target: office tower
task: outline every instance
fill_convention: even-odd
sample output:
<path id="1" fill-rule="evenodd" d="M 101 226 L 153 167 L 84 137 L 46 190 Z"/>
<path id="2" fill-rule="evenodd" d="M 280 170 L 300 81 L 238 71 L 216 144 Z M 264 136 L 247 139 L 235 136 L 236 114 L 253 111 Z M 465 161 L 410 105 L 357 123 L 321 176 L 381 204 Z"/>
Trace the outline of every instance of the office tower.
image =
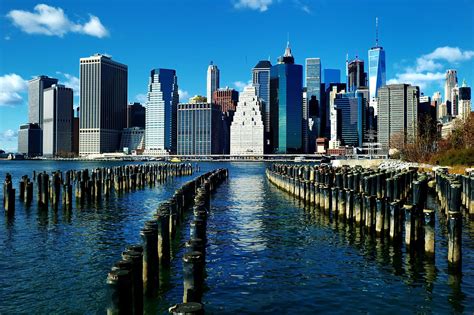
<path id="1" fill-rule="evenodd" d="M 341 71 L 338 69 L 324 69 L 323 74 L 323 81 L 326 85 L 327 86 L 331 83 L 341 83 Z"/>
<path id="2" fill-rule="evenodd" d="M 313 100 L 312 104 L 313 106 L 313 111 L 319 111 L 314 109 L 314 107 L 319 108 L 319 104 L 321 103 L 321 62 L 320 58 L 306 58 L 306 102 L 303 103 L 303 131 L 302 129 L 303 137 L 303 150 L 306 154 L 311 151 L 314 152 L 315 148 L 316 138 L 320 135 L 314 128 L 314 119 L 312 119 L 312 124 L 311 129 L 312 135 L 314 139 L 310 139 L 309 132 L 310 134 L 309 118 L 309 114 L 310 106 L 309 102 Z M 311 146 L 310 141 L 312 144 Z"/>
<path id="3" fill-rule="evenodd" d="M 375 46 L 369 49 L 368 53 L 369 63 L 368 68 L 369 66 L 369 89 L 370 93 L 369 98 L 370 106 L 374 107 L 374 115 L 377 116 L 377 105 L 376 101 L 377 93 L 378 89 L 386 84 L 386 76 L 385 53 L 384 48 L 378 45 L 378 18 L 376 18 L 376 41 Z"/>
<path id="4" fill-rule="evenodd" d="M 436 120 L 440 120 L 443 117 L 441 109 L 442 100 L 442 96 L 440 92 L 438 91 L 434 93 L 432 97 L 432 101 L 435 105 L 436 109 Z"/>
<path id="5" fill-rule="evenodd" d="M 257 90 L 257 95 L 263 102 L 263 107 L 262 112 L 264 127 L 264 136 L 265 152 L 271 152 L 271 139 L 270 112 L 270 74 L 272 65 L 270 61 L 264 60 L 260 60 L 257 64 L 252 70 L 252 81 Z"/>
<path id="6" fill-rule="evenodd" d="M 34 124 L 38 124 L 42 129 L 43 123 L 43 107 L 44 109 L 43 100 L 43 95 L 44 89 L 51 87 L 54 84 L 58 84 L 58 79 L 42 75 L 28 81 L 28 92 L 29 114 L 29 123 Z"/>
<path id="7" fill-rule="evenodd" d="M 79 117 L 75 117 L 73 118 L 72 131 L 72 152 L 74 155 L 78 155 L 79 153 Z"/>
<path id="8" fill-rule="evenodd" d="M 128 67 L 115 61 L 109 56 L 101 54 L 96 54 L 90 57 L 80 59 L 80 108 L 81 112 L 80 116 L 79 155 L 94 154 L 98 154 L 117 151 L 119 147 L 120 136 L 122 129 L 126 127 L 127 121 L 127 99 Z"/>
<path id="9" fill-rule="evenodd" d="M 177 155 L 199 155 L 222 154 L 224 145 L 220 136 L 222 128 L 222 113 L 219 105 L 208 103 L 200 103 L 192 104 L 188 103 L 178 104 L 177 117 Z"/>
<path id="10" fill-rule="evenodd" d="M 146 108 L 139 103 L 138 102 L 134 102 L 127 105 L 127 128 L 137 127 L 144 128 L 145 128 L 145 124 Z"/>
<path id="11" fill-rule="evenodd" d="M 467 86 L 466 82 L 464 80 L 462 84 L 462 85 L 459 89 L 459 102 L 458 106 L 459 110 L 459 114 L 458 116 L 465 120 L 466 119 L 470 116 L 471 112 L 471 88 Z"/>
<path id="12" fill-rule="evenodd" d="M 121 138 L 120 147 L 121 151 L 127 154 L 129 154 L 135 151 L 143 151 L 145 146 L 144 143 L 145 133 L 145 129 L 138 127 L 131 127 L 123 129 Z"/>
<path id="13" fill-rule="evenodd" d="M 444 102 L 449 106 L 448 102 L 451 102 L 451 92 L 454 87 L 458 84 L 457 73 L 457 71 L 453 69 L 450 69 L 446 71 L 445 82 L 445 87 Z M 448 112 L 450 112 L 451 108 L 448 108 Z"/>
<path id="14" fill-rule="evenodd" d="M 42 131 L 39 124 L 34 123 L 28 123 L 20 126 L 18 133 L 18 152 L 30 157 L 40 156 L 42 153 L 41 149 L 42 145 Z"/>
<path id="15" fill-rule="evenodd" d="M 161 155 L 176 151 L 176 113 L 179 100 L 177 78 L 175 70 L 159 68 L 161 69 L 153 69 L 150 74 L 147 97 L 145 132 L 145 154 Z"/>
<path id="16" fill-rule="evenodd" d="M 364 71 L 364 61 L 360 60 L 356 57 L 353 61 L 349 62 L 347 66 L 348 77 L 347 86 L 349 92 L 352 92 L 361 87 L 364 87 L 368 85 L 366 83 L 367 79 L 367 75 Z"/>
<path id="17" fill-rule="evenodd" d="M 43 156 L 63 156 L 71 154 L 72 150 L 73 132 L 73 118 L 74 114 L 73 105 L 73 90 L 62 85 L 56 85 L 56 84 L 44 90 L 44 98 L 43 103 L 44 107 L 43 116 Z"/>
<path id="18" fill-rule="evenodd" d="M 247 154 L 256 155 L 260 155 L 264 153 L 264 128 L 261 111 L 263 107 L 262 101 L 258 97 L 256 87 L 252 86 L 253 87 L 246 87 L 240 95 L 237 109 L 234 115 L 230 131 L 230 155 L 243 155 Z"/>
<path id="19" fill-rule="evenodd" d="M 379 107 L 378 118 L 378 142 L 382 144 L 383 149 L 387 150 L 397 141 L 402 141 L 405 143 L 413 141 L 416 137 L 418 118 L 419 90 L 418 86 L 412 86 L 408 84 L 394 84 L 381 87 L 378 92 L 378 103 Z"/>
<path id="20" fill-rule="evenodd" d="M 191 104 L 202 103 L 207 103 L 207 97 L 199 95 L 196 95 L 194 96 L 189 99 L 189 103 Z"/>
<path id="21" fill-rule="evenodd" d="M 327 94 L 326 101 L 327 105 L 326 105 L 328 116 L 326 119 L 329 132 L 328 132 L 330 140 L 333 141 L 340 140 L 337 135 L 338 125 L 337 112 L 334 101 L 338 93 L 346 93 L 345 88 L 346 90 L 346 84 L 342 83 L 337 84 L 329 84 L 326 90 L 326 96 Z"/>
<path id="22" fill-rule="evenodd" d="M 219 105 L 220 106 L 223 113 L 234 112 L 235 112 L 236 107 L 239 99 L 239 92 L 234 89 L 232 89 L 228 87 L 224 88 L 222 88 L 215 91 L 214 90 L 213 98 L 213 102 Z"/>
<path id="23" fill-rule="evenodd" d="M 451 115 L 452 117 L 456 117 L 458 115 L 458 111 L 459 93 L 459 88 L 457 84 L 451 89 L 451 98 L 450 96 L 451 104 Z"/>
<path id="24" fill-rule="evenodd" d="M 215 90 L 219 89 L 220 76 L 220 72 L 217 66 L 213 64 L 212 60 L 209 66 L 208 65 L 207 76 L 207 101 L 211 103 L 213 101 L 212 97 Z"/>
<path id="25" fill-rule="evenodd" d="M 302 66 L 294 64 L 294 58 L 292 55 L 290 47 L 288 42 L 284 55 L 278 59 L 278 63 L 271 68 L 270 92 L 270 116 L 271 143 L 272 151 L 276 153 L 294 153 L 301 152 L 302 148 L 302 92 L 303 88 L 302 83 Z"/>
<path id="26" fill-rule="evenodd" d="M 343 145 L 358 147 L 362 147 L 362 143 L 364 139 L 365 131 L 365 121 L 366 109 L 364 95 L 362 92 L 350 92 L 346 93 L 335 93 L 334 105 L 336 109 L 338 118 L 337 127 L 337 139 L 341 141 Z"/>

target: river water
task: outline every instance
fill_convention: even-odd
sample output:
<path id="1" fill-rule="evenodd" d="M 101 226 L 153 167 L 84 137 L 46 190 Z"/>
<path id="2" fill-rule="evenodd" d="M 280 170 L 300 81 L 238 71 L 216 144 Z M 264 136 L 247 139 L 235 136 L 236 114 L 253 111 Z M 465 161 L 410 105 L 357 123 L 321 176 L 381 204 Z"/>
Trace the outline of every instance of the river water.
<path id="1" fill-rule="evenodd" d="M 216 168 L 225 167 L 229 169 L 229 179 L 218 187 L 212 197 L 212 209 L 208 224 L 208 244 L 206 260 L 206 290 L 202 300 L 208 314 L 244 314 L 267 313 L 277 314 L 354 313 L 474 313 L 474 222 L 465 218 L 463 226 L 463 275 L 452 275 L 447 271 L 446 222 L 438 216 L 436 222 L 436 252 L 435 263 L 407 254 L 404 247 L 398 248 L 362 234 L 359 230 L 331 222 L 329 218 L 295 200 L 268 182 L 265 177 L 265 163 L 200 162 L 201 173 Z M 82 207 L 74 202 L 73 211 L 54 210 L 42 211 L 36 207 L 36 184 L 33 203 L 28 208 L 17 199 L 14 217 L 0 215 L 0 314 L 36 313 L 41 314 L 104 314 L 107 306 L 106 275 L 126 245 L 140 242 L 139 231 L 160 203 L 172 195 L 175 189 L 192 177 L 174 178 L 157 186 L 118 196 L 113 195 L 106 201 Z M 188 224 L 179 231 L 181 240 L 176 243 L 168 287 L 164 288 L 160 298 L 146 302 L 145 309 L 149 314 L 166 314 L 166 308 L 182 300 L 182 242 L 189 237 Z M 2 182 L 6 172 L 12 173 L 16 189 L 20 177 L 33 171 L 79 169 L 119 165 L 125 162 L 0 161 Z M 437 207 L 434 199 L 430 197 L 428 206 L 433 209 Z"/>

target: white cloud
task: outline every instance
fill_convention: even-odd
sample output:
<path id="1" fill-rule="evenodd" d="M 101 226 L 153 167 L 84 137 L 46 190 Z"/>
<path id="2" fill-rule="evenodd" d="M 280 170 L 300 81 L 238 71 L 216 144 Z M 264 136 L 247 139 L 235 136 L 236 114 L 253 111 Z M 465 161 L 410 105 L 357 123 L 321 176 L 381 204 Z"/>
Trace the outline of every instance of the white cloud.
<path id="1" fill-rule="evenodd" d="M 5 35 L 4 40 L 9 41 L 11 39 L 10 36 L 6 36 Z"/>
<path id="2" fill-rule="evenodd" d="M 237 90 L 242 91 L 243 91 L 245 87 L 253 85 L 252 84 L 252 80 L 250 80 L 246 82 L 240 81 L 236 81 L 233 83 Z"/>
<path id="3" fill-rule="evenodd" d="M 179 89 L 178 90 L 179 98 L 179 102 L 184 103 L 189 101 L 190 96 L 188 92 L 188 91 L 183 90 Z"/>
<path id="4" fill-rule="evenodd" d="M 136 102 L 138 102 L 142 104 L 142 105 L 146 105 L 145 104 L 147 100 L 147 95 L 142 93 L 138 94 L 135 97 Z"/>
<path id="5" fill-rule="evenodd" d="M 234 7 L 238 9 L 246 9 L 257 10 L 261 12 L 263 12 L 267 11 L 269 6 L 273 3 L 273 0 L 238 0 L 238 1 L 234 3 Z"/>
<path id="6" fill-rule="evenodd" d="M 93 15 L 89 15 L 89 20 L 86 24 L 75 23 L 70 20 L 64 12 L 62 8 L 49 6 L 45 4 L 39 4 L 34 7 L 34 12 L 19 10 L 12 10 L 6 16 L 11 19 L 14 25 L 18 27 L 27 34 L 39 34 L 51 36 L 57 36 L 62 37 L 69 32 L 80 33 L 100 38 L 108 36 L 108 31 L 101 23 L 99 18 Z"/>
<path id="7" fill-rule="evenodd" d="M 17 74 L 12 73 L 0 76 L 0 106 L 13 106 L 22 103 L 23 99 L 21 93 L 25 92 L 27 88 L 27 81 Z"/>
<path id="8" fill-rule="evenodd" d="M 7 129 L 7 130 L 0 132 L 0 149 L 2 149 L 6 151 L 6 152 L 17 151 L 18 135 L 18 131 L 13 130 L 11 129 Z"/>
<path id="9" fill-rule="evenodd" d="M 77 77 L 73 75 L 67 73 L 63 73 L 58 71 L 56 73 L 63 76 L 65 80 L 59 82 L 67 87 L 72 88 L 74 92 L 74 96 L 78 97 L 80 94 L 80 79 Z"/>
<path id="10" fill-rule="evenodd" d="M 421 56 L 416 59 L 416 64 L 412 67 L 405 67 L 391 79 L 387 81 L 387 84 L 404 83 L 408 83 L 413 85 L 417 85 L 422 89 L 429 87 L 433 84 L 438 84 L 440 87 L 445 79 L 445 71 L 448 66 L 456 65 L 460 62 L 469 60 L 474 58 L 474 51 L 465 50 L 464 51 L 457 47 L 443 46 L 445 47 L 439 47 L 430 53 Z"/>
<path id="11" fill-rule="evenodd" d="M 446 46 L 442 47 L 437 47 L 434 51 L 430 53 L 417 58 L 417 63 L 416 67 L 417 71 L 431 71 L 440 69 L 444 66 L 438 61 L 444 61 L 450 63 L 456 63 L 469 60 L 474 57 L 474 51 L 467 50 L 463 51 L 457 47 L 453 47 Z"/>

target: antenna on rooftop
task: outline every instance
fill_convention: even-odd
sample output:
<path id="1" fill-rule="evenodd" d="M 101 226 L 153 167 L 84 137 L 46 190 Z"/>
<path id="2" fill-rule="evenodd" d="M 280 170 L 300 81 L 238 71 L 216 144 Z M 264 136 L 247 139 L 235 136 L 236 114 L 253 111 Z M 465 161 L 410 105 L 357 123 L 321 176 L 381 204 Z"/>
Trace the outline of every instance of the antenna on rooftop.
<path id="1" fill-rule="evenodd" d="M 376 47 L 378 47 L 378 17 L 376 17 Z"/>

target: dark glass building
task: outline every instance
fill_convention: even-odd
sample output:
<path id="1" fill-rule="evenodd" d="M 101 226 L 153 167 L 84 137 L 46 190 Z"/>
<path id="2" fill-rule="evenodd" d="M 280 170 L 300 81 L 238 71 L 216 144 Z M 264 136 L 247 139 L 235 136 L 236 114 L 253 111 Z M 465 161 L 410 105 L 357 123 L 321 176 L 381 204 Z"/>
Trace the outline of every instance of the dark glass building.
<path id="1" fill-rule="evenodd" d="M 18 134 L 18 152 L 26 155 L 30 157 L 33 157 L 42 155 L 42 130 L 38 124 L 29 123 L 21 125 Z"/>
<path id="2" fill-rule="evenodd" d="M 263 106 L 262 115 L 264 126 L 264 144 L 265 152 L 268 153 L 272 152 L 271 144 L 270 121 L 270 74 L 272 65 L 270 61 L 264 60 L 260 60 L 257 64 L 252 71 L 253 84 L 256 88 L 257 92 L 257 96 L 263 100 Z"/>
<path id="3" fill-rule="evenodd" d="M 303 100 L 302 94 L 303 88 L 302 84 L 303 70 L 301 65 L 295 65 L 291 50 L 288 43 L 284 56 L 280 57 L 277 64 L 271 67 L 270 86 L 270 109 L 271 143 L 272 151 L 276 153 L 294 153 L 301 152 L 302 148 L 302 132 L 303 112 L 302 108 Z"/>
<path id="4" fill-rule="evenodd" d="M 139 103 L 138 102 L 134 102 L 127 105 L 127 128 L 137 127 L 144 128 L 145 128 L 145 126 L 146 108 Z"/>
<path id="5" fill-rule="evenodd" d="M 364 97 L 363 93 L 357 92 L 348 92 L 350 93 L 337 94 L 334 102 L 338 113 L 338 137 L 341 141 L 343 145 L 347 145 L 361 148 L 364 137 L 365 131 L 365 121 L 366 111 Z"/>
<path id="6" fill-rule="evenodd" d="M 348 75 L 347 82 L 348 92 L 352 92 L 360 88 L 361 87 L 366 87 L 367 85 L 367 75 L 364 71 L 364 61 L 360 60 L 357 57 L 355 60 L 351 61 L 348 65 Z"/>

